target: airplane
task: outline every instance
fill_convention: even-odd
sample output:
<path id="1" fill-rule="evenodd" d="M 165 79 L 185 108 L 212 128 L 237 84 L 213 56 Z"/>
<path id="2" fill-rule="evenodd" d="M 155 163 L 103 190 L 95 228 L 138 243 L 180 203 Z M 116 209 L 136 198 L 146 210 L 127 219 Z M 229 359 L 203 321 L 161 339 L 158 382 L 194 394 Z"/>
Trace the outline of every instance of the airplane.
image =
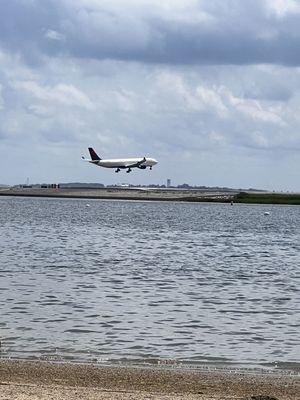
<path id="1" fill-rule="evenodd" d="M 132 168 L 146 169 L 148 166 L 151 171 L 153 166 L 157 164 L 156 160 L 152 158 L 145 158 L 147 157 L 139 158 L 117 159 L 101 159 L 98 155 L 93 148 L 89 147 L 88 149 L 90 154 L 91 159 L 87 161 L 83 155 L 82 159 L 91 163 L 95 165 L 107 168 L 115 168 L 115 172 L 118 173 L 122 169 L 127 169 L 126 173 L 130 173 L 132 170 Z"/>

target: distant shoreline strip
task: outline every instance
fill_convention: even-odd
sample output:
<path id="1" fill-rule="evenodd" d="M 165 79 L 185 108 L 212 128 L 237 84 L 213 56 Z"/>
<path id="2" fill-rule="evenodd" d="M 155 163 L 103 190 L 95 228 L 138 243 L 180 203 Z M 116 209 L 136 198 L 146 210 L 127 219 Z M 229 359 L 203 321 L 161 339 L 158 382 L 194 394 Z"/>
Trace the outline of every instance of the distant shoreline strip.
<path id="1" fill-rule="evenodd" d="M 257 204 L 300 205 L 300 194 L 278 193 L 253 193 L 249 192 L 231 193 L 217 193 L 211 192 L 207 193 L 198 193 L 194 191 L 178 192 L 180 191 L 170 191 L 144 190 L 146 191 L 132 190 L 86 189 L 42 189 L 30 190 L 27 189 L 23 190 L 0 190 L 0 196 L 30 197 L 51 198 L 67 198 L 108 200 L 143 201 L 183 202 L 204 203 L 202 202 L 217 203 L 230 203 Z"/>

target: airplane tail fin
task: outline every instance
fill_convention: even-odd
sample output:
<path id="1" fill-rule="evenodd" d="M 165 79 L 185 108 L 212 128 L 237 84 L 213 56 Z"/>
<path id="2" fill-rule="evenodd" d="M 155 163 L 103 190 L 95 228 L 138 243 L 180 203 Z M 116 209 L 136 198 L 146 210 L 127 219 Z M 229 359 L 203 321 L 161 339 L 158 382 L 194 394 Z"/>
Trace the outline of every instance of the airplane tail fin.
<path id="1" fill-rule="evenodd" d="M 98 161 L 102 159 L 97 155 L 97 154 L 93 148 L 90 147 L 88 148 L 91 158 L 92 161 Z"/>

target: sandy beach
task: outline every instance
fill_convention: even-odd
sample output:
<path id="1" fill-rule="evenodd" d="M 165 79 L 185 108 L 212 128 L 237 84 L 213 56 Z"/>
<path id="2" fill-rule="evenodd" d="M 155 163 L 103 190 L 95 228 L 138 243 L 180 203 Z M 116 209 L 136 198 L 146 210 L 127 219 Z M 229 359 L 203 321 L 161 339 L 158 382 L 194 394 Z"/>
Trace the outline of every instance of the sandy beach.
<path id="1" fill-rule="evenodd" d="M 268 400 L 274 399 L 295 400 L 300 399 L 300 376 L 274 373 L 247 373 L 238 370 L 225 372 L 221 371 L 198 371 L 186 369 L 145 368 L 125 367 L 121 366 L 103 367 L 91 365 L 75 364 L 61 364 L 42 362 L 9 361 L 1 360 L 0 365 L 0 399 L 26 400 L 31 399 L 122 399 L 166 399 L 196 399 L 200 400 L 239 399 Z"/>

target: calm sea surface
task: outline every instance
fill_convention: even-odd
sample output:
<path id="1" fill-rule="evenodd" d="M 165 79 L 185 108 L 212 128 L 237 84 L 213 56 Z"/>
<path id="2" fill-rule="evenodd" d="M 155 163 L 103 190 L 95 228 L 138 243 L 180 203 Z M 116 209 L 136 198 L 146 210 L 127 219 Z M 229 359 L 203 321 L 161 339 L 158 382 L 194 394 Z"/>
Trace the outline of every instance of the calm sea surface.
<path id="1" fill-rule="evenodd" d="M 0 357 L 9 357 L 101 362 L 156 363 L 163 360 L 191 364 L 216 363 L 252 366 L 300 364 L 300 207 L 177 203 L 15 198 L 0 198 Z"/>

